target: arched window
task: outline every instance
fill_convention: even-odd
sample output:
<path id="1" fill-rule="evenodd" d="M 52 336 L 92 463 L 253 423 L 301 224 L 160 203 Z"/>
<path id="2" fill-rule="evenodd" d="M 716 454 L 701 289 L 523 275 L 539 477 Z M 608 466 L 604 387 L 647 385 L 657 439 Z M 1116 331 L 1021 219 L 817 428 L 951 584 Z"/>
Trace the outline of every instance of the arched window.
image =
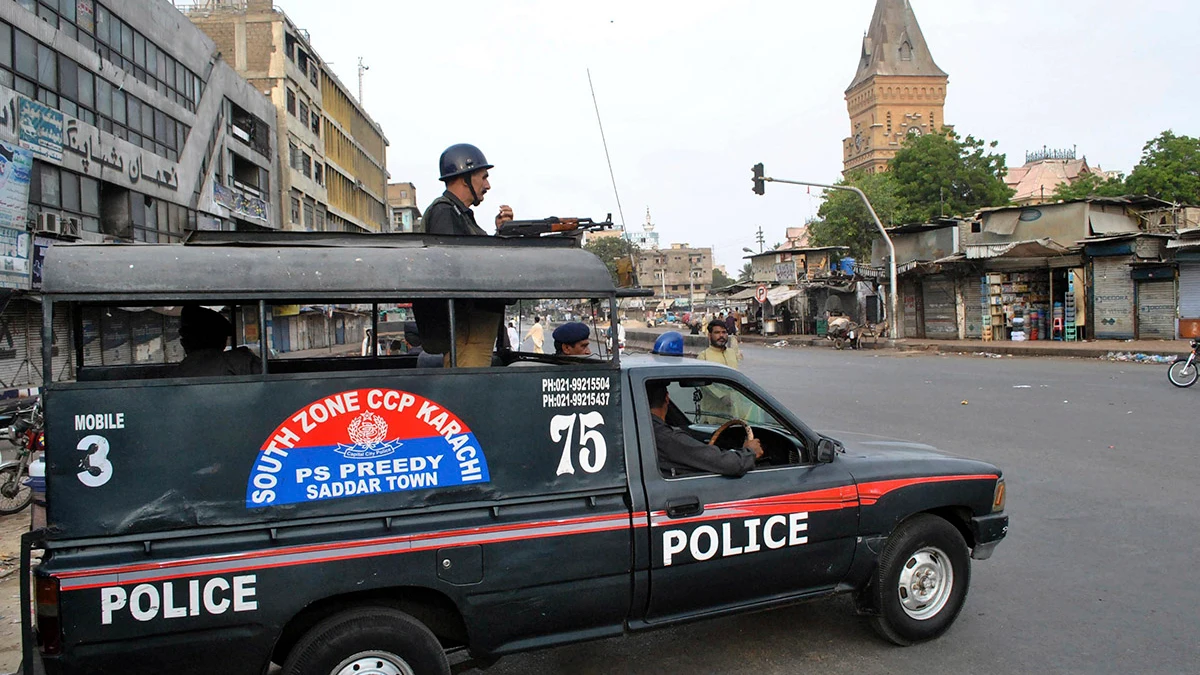
<path id="1" fill-rule="evenodd" d="M 912 45 L 907 41 L 902 42 L 899 48 L 899 53 L 901 61 L 908 61 L 912 60 Z"/>

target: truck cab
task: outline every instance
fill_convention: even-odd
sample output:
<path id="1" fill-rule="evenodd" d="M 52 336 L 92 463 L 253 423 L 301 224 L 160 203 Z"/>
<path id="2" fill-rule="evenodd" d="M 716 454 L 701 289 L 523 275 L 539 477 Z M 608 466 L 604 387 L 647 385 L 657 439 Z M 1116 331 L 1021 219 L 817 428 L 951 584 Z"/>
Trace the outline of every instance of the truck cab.
<path id="1" fill-rule="evenodd" d="M 450 664 L 783 604 L 845 591 L 890 641 L 907 644 L 937 637 L 951 625 L 965 601 L 971 558 L 985 559 L 1007 531 L 1002 473 L 992 465 L 941 454 L 925 446 L 828 437 L 812 429 L 741 372 L 691 359 L 602 353 L 591 359 L 497 349 L 486 367 L 458 367 L 459 332 L 485 330 L 497 311 L 528 320 L 540 302 L 568 303 L 591 322 L 617 316 L 618 290 L 604 264 L 568 239 L 505 240 L 483 237 L 222 234 L 171 245 L 58 245 L 48 250 L 44 280 L 44 363 L 59 344 L 74 354 L 65 372 L 45 367 L 46 505 L 38 528 L 23 537 L 22 569 L 31 579 L 22 634 L 26 671 L 54 673 L 265 673 L 274 665 L 288 675 L 334 675 L 375 667 L 384 672 L 449 673 Z M 178 336 L 183 308 L 200 306 L 222 315 L 233 326 L 232 344 L 257 344 L 258 370 L 197 376 L 179 367 L 185 352 Z M 358 349 L 365 327 L 378 336 L 380 307 L 444 307 L 449 348 L 442 367 L 418 367 L 417 356 Z M 764 455 L 741 477 L 663 469 L 653 425 L 670 424 L 698 442 L 732 450 L 757 437 Z M 654 420 L 647 391 L 665 385 L 672 401 L 666 417 Z M 308 349 L 282 349 L 282 333 Z M 594 327 L 592 343 L 603 351 L 602 328 Z"/>

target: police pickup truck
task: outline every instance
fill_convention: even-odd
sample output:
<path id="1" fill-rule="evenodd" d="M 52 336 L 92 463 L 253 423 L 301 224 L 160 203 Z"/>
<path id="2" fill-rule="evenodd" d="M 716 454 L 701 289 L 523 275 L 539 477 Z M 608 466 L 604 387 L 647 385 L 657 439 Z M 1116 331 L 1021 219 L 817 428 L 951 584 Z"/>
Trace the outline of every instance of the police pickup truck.
<path id="1" fill-rule="evenodd" d="M 986 559 L 1007 532 L 1004 482 L 998 468 L 917 445 L 821 436 L 740 372 L 691 359 L 610 354 L 590 359 L 498 351 L 490 367 L 456 367 L 465 331 L 489 330 L 507 312 L 526 327 L 539 302 L 554 300 L 615 318 L 620 294 L 603 262 L 565 241 L 461 237 L 214 234 L 182 245 L 54 245 L 45 255 L 42 354 L 47 448 L 46 505 L 21 547 L 24 590 L 23 651 L 25 672 L 261 674 L 276 666 L 286 675 L 348 675 L 352 673 L 449 673 L 451 661 L 486 662 L 506 654 L 848 592 L 884 638 L 903 646 L 945 633 L 965 604 L 972 558 Z M 667 421 L 700 440 L 738 449 L 752 432 L 765 453 L 741 478 L 663 470 L 656 449 L 647 388 L 664 385 L 671 396 Z M 180 314 L 196 304 L 223 314 L 234 344 L 256 344 L 264 359 L 254 372 L 203 374 L 181 366 Z M 449 329 L 444 368 L 418 368 L 415 354 L 360 354 L 357 343 L 382 312 L 415 305 L 443 310 L 443 325 L 417 313 L 420 324 Z"/>

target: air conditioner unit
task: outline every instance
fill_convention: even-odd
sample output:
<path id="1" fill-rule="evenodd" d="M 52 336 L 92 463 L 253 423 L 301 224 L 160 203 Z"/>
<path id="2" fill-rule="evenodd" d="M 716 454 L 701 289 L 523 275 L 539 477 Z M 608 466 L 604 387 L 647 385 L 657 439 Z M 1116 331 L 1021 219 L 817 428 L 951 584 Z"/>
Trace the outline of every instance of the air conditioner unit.
<path id="1" fill-rule="evenodd" d="M 60 235 L 77 239 L 80 237 L 81 225 L 81 218 L 68 216 L 60 219 Z"/>
<path id="2" fill-rule="evenodd" d="M 60 233 L 60 217 L 57 213 L 44 212 L 40 212 L 37 217 L 36 231 L 56 235 Z"/>

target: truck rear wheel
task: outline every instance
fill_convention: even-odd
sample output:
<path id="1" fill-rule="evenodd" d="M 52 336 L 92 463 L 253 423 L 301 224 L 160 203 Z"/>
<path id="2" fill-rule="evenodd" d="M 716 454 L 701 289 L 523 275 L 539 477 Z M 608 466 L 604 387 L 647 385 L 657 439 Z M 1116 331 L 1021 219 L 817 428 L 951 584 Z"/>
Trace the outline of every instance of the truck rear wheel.
<path id="1" fill-rule="evenodd" d="M 410 615 L 388 607 L 379 606 L 358 608 L 341 612 L 322 621 L 308 631 L 293 648 L 283 666 L 283 675 L 450 675 L 450 668 L 440 643 L 430 630 Z"/>
<path id="2" fill-rule="evenodd" d="M 874 586 L 879 614 L 871 619 L 874 628 L 884 638 L 898 645 L 905 646 L 938 637 L 950 627 L 963 607 L 969 586 L 970 566 L 969 550 L 959 531 L 943 519 L 932 515 L 919 515 L 900 525 L 890 537 L 880 560 Z"/>

